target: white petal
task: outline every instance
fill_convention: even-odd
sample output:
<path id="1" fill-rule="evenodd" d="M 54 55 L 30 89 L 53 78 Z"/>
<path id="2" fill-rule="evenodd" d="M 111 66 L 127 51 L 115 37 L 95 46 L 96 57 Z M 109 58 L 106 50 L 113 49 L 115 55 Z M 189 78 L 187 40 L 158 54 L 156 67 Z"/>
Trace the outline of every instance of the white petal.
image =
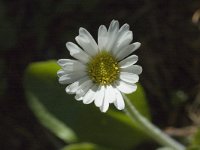
<path id="1" fill-rule="evenodd" d="M 127 82 L 121 81 L 117 81 L 116 85 L 117 89 L 118 89 L 122 92 L 128 94 L 132 93 L 132 92 L 136 91 L 137 87 L 135 84 L 125 83 Z"/>
<path id="2" fill-rule="evenodd" d="M 91 80 L 88 80 L 86 81 L 80 85 L 77 91 L 76 90 L 76 94 L 75 99 L 78 100 L 82 100 L 85 95 L 88 91 L 93 85 L 93 84 Z"/>
<path id="3" fill-rule="evenodd" d="M 100 107 L 101 112 L 106 112 L 108 110 L 109 106 L 109 99 L 111 98 L 110 95 L 109 91 L 108 91 L 106 87 L 105 91 L 105 95 L 101 106 Z M 113 92 L 114 92 L 114 91 L 113 90 Z"/>
<path id="4" fill-rule="evenodd" d="M 139 76 L 135 74 L 126 72 L 121 72 L 120 75 L 120 79 L 126 82 L 130 83 L 134 83 L 138 82 L 139 78 Z"/>
<path id="5" fill-rule="evenodd" d="M 60 59 L 57 61 L 58 65 L 62 66 L 61 67 L 65 65 L 65 64 L 70 62 L 71 63 L 75 61 L 76 60 L 68 59 Z"/>
<path id="6" fill-rule="evenodd" d="M 127 46 L 123 49 L 119 51 L 116 55 L 117 59 L 120 60 L 121 60 L 132 53 L 133 52 L 140 47 L 141 44 L 138 42 L 134 42 L 136 43 L 133 43 Z"/>
<path id="7" fill-rule="evenodd" d="M 58 70 L 57 73 L 58 77 L 60 77 L 66 74 L 66 72 L 62 69 Z"/>
<path id="8" fill-rule="evenodd" d="M 84 77 L 73 83 L 67 86 L 65 90 L 68 94 L 72 94 L 76 93 L 79 88 L 80 85 L 89 79 L 87 76 L 85 77 Z"/>
<path id="9" fill-rule="evenodd" d="M 97 54 L 98 50 L 98 47 L 95 41 L 91 35 L 86 29 L 82 28 L 80 28 L 79 31 L 79 36 L 78 36 L 75 38 L 77 42 L 88 54 L 92 56 L 96 54 Z"/>
<path id="10" fill-rule="evenodd" d="M 95 95 L 98 88 L 96 85 L 92 85 L 94 86 L 90 88 L 92 89 L 89 89 L 89 90 L 85 95 L 83 98 L 83 103 L 85 104 L 89 104 L 94 101 Z"/>
<path id="11" fill-rule="evenodd" d="M 142 67 L 138 65 L 132 65 L 126 68 L 121 68 L 121 72 L 127 72 L 131 73 L 138 74 L 138 75 L 142 73 Z"/>
<path id="12" fill-rule="evenodd" d="M 83 95 L 77 94 L 76 96 L 75 94 L 75 98 L 77 101 L 81 101 L 83 99 Z"/>
<path id="13" fill-rule="evenodd" d="M 118 40 L 122 39 L 120 38 L 123 37 L 126 33 L 127 31 L 131 31 L 129 29 L 129 25 L 127 23 L 125 24 L 119 29 Z"/>
<path id="14" fill-rule="evenodd" d="M 109 103 L 113 103 L 116 99 L 115 92 L 115 90 L 112 85 L 108 85 L 106 88 L 106 91 L 109 95 L 109 100 L 108 98 Z"/>
<path id="15" fill-rule="evenodd" d="M 69 61 L 64 64 L 63 63 L 61 67 L 63 68 L 63 69 L 65 73 L 69 73 L 77 71 L 85 71 L 86 67 L 85 65 L 78 61 L 75 60 L 71 61 L 73 60 Z"/>
<path id="16" fill-rule="evenodd" d="M 89 57 L 87 53 L 86 53 L 80 48 L 75 44 L 71 42 L 67 42 L 66 44 L 66 48 L 67 47 L 69 51 L 71 56 L 79 60 L 84 63 L 87 63 L 89 61 L 90 57 L 90 55 Z"/>
<path id="17" fill-rule="evenodd" d="M 59 78 L 59 83 L 62 84 L 67 84 L 72 83 L 84 76 L 86 75 L 86 72 L 80 71 L 76 71 L 78 72 L 69 73 L 64 75 Z"/>
<path id="18" fill-rule="evenodd" d="M 133 36 L 132 31 L 128 31 L 124 33 L 117 41 L 114 48 L 113 49 L 113 53 L 115 56 L 130 44 L 133 38 Z"/>
<path id="19" fill-rule="evenodd" d="M 83 65 L 80 61 L 71 59 L 60 59 L 57 61 L 58 65 L 62 66 L 60 67 L 65 67 L 67 65 L 71 65 L 75 64 L 79 65 Z"/>
<path id="20" fill-rule="evenodd" d="M 116 97 L 115 90 L 111 85 L 107 86 L 106 85 L 105 91 L 105 95 L 101 106 L 100 107 L 101 112 L 106 112 L 107 111 L 109 107 L 109 103 L 114 103 L 112 102 L 116 101 Z"/>
<path id="21" fill-rule="evenodd" d="M 129 26 L 126 22 L 123 26 L 122 25 L 119 31 L 120 35 L 129 30 L 130 27 Z"/>
<path id="22" fill-rule="evenodd" d="M 127 24 L 125 24 L 119 29 L 117 38 L 113 49 L 112 50 L 112 51 L 115 56 L 118 52 L 119 51 L 123 48 L 124 42 L 123 43 L 124 39 L 126 41 L 125 39 L 127 39 L 127 36 L 126 35 L 131 32 L 132 35 L 132 33 L 129 29 L 129 25 Z M 129 44 L 132 40 L 132 38 L 130 42 L 127 43 Z"/>
<path id="23" fill-rule="evenodd" d="M 95 97 L 95 101 L 94 101 L 96 106 L 99 107 L 102 105 L 105 94 L 105 87 L 103 86 L 99 86 L 98 90 Z"/>
<path id="24" fill-rule="evenodd" d="M 108 36 L 107 43 L 105 48 L 107 51 L 111 51 L 116 41 L 119 29 L 119 22 L 115 20 L 112 20 L 112 21 L 108 29 Z"/>
<path id="25" fill-rule="evenodd" d="M 121 48 L 129 44 L 131 43 L 129 42 L 131 42 L 133 38 L 133 34 L 132 31 L 125 31 L 127 32 L 123 32 L 123 33 L 120 37 L 120 39 L 119 37 L 117 43 L 120 48 Z"/>
<path id="26" fill-rule="evenodd" d="M 105 50 L 105 46 L 107 41 L 107 28 L 103 25 L 101 25 L 98 30 L 98 46 L 100 51 L 103 50 Z"/>
<path id="27" fill-rule="evenodd" d="M 119 66 L 120 64 L 120 68 L 125 68 L 130 66 L 134 64 L 138 61 L 138 56 L 134 55 L 132 55 L 128 57 L 121 61 L 120 60 Z"/>
<path id="28" fill-rule="evenodd" d="M 118 90 L 115 90 L 116 97 L 116 101 L 114 103 L 115 107 L 120 110 L 124 109 L 125 108 L 125 104 L 123 98 L 121 94 Z"/>

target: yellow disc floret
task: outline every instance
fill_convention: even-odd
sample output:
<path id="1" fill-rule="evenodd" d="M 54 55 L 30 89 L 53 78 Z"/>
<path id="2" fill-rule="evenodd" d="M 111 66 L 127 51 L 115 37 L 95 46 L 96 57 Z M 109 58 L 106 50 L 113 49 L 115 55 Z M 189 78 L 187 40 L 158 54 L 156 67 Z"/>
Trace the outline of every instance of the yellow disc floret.
<path id="1" fill-rule="evenodd" d="M 93 82 L 103 85 L 109 85 L 111 84 L 119 78 L 119 74 L 120 70 L 118 63 L 118 62 L 109 52 L 105 51 L 101 51 L 89 61 L 87 71 L 88 69 L 88 74 L 90 78 L 91 78 Z"/>

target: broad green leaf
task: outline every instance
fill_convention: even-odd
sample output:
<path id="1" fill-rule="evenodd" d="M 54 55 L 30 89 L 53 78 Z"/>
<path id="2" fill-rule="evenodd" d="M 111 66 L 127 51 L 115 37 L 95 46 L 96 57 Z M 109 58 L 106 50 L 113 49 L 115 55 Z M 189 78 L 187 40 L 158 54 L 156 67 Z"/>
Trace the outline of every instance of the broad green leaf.
<path id="1" fill-rule="evenodd" d="M 27 95 L 29 98 L 29 105 L 35 113 L 36 117 L 37 116 L 41 123 L 43 125 L 47 128 L 49 129 L 60 138 L 67 143 L 70 142 L 75 142 L 77 140 L 76 137 L 75 133 L 68 127 L 62 122 L 60 121 L 47 111 L 46 109 L 34 95 L 30 93 L 27 93 Z"/>
<path id="2" fill-rule="evenodd" d="M 200 147 L 200 127 L 195 134 L 193 140 L 192 144 L 197 145 Z"/>
<path id="3" fill-rule="evenodd" d="M 108 150 L 110 149 L 104 148 L 95 144 L 89 143 L 79 143 L 77 144 L 71 144 L 61 149 L 62 150 Z"/>
<path id="4" fill-rule="evenodd" d="M 200 150 L 200 146 L 196 145 L 197 146 L 191 146 L 188 148 L 186 149 L 189 150 Z"/>
<path id="5" fill-rule="evenodd" d="M 68 143 L 75 142 L 84 142 L 95 143 L 95 144 L 110 148 L 124 150 L 129 149 L 137 145 L 147 138 L 131 120 L 123 112 L 118 110 L 112 106 L 107 113 L 101 113 L 99 109 L 92 104 L 86 105 L 81 102 L 75 100 L 73 95 L 69 95 L 65 93 L 65 86 L 58 84 L 56 73 L 59 69 L 59 67 L 55 61 L 48 61 L 46 62 L 39 62 L 30 64 L 26 71 L 25 78 L 25 87 L 27 95 L 28 100 L 31 108 L 42 124 L 54 133 L 54 134 Z M 137 91 L 129 96 L 132 100 L 135 105 L 139 110 L 143 114 L 149 118 L 149 113 L 144 94 L 143 90 L 140 85 Z M 56 126 L 61 126 L 61 132 Z M 66 133 L 66 136 L 63 137 L 62 132 Z"/>
<path id="6" fill-rule="evenodd" d="M 144 91 L 141 85 L 139 84 L 137 84 L 137 91 L 135 93 L 129 94 L 127 95 L 130 100 L 133 100 L 130 102 L 132 102 L 134 106 L 138 109 L 140 113 L 149 119 L 151 119 L 151 117 L 149 112 L 150 112 L 148 108 L 148 106 L 145 95 Z"/>
<path id="7" fill-rule="evenodd" d="M 187 150 L 200 150 L 200 127 L 195 134 L 194 134 L 192 138 L 191 143 Z"/>

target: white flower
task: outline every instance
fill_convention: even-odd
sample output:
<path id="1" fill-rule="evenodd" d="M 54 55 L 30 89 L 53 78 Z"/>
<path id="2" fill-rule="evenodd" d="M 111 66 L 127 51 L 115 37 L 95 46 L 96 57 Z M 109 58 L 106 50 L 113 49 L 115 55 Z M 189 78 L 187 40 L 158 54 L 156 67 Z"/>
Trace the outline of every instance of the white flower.
<path id="1" fill-rule="evenodd" d="M 95 105 L 103 112 L 107 111 L 110 103 L 114 103 L 117 109 L 121 110 L 124 109 L 125 105 L 122 95 L 122 93 L 128 94 L 134 92 L 137 87 L 135 83 L 139 80 L 139 75 L 142 71 L 142 67 L 133 64 L 135 64 L 139 58 L 135 55 L 129 55 L 141 46 L 140 42 L 131 43 L 133 37 L 132 33 L 129 29 L 129 25 L 125 24 L 119 29 L 119 21 L 113 20 L 110 25 L 108 29 L 103 25 L 100 26 L 98 30 L 98 45 L 91 35 L 86 29 L 82 28 L 79 29 L 79 35 L 75 39 L 79 46 L 71 42 L 67 42 L 66 45 L 69 51 L 71 56 L 77 60 L 67 59 L 59 59 L 58 64 L 63 68 L 57 72 L 59 79 L 60 84 L 69 84 L 66 88 L 66 92 L 70 94 L 76 94 L 75 99 L 79 101 L 83 101 L 84 104 L 89 104 L 94 101 Z"/>

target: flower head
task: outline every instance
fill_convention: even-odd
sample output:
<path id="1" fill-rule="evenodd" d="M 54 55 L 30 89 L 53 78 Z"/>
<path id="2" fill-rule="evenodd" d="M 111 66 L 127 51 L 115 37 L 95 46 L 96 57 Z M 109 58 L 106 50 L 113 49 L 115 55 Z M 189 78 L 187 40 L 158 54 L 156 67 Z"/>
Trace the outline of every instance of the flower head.
<path id="1" fill-rule="evenodd" d="M 81 101 L 82 100 L 84 104 L 89 104 L 94 101 L 95 105 L 100 108 L 101 112 L 105 112 L 109 109 L 109 104 L 114 103 L 117 109 L 121 110 L 124 109 L 125 105 L 122 95 L 122 93 L 128 94 L 134 92 L 137 88 L 136 83 L 139 79 L 139 75 L 142 71 L 142 67 L 133 64 L 137 63 L 138 57 L 135 55 L 129 55 L 141 46 L 140 42 L 131 43 L 133 37 L 132 33 L 129 29 L 129 25 L 125 24 L 119 29 L 119 21 L 113 20 L 110 24 L 108 29 L 103 25 L 100 26 L 98 30 L 98 45 L 91 35 L 86 29 L 82 28 L 79 29 L 79 35 L 75 39 L 78 45 L 71 42 L 67 42 L 66 46 L 69 51 L 71 56 L 76 59 L 59 59 L 58 64 L 63 68 L 57 72 L 59 79 L 60 84 L 69 84 L 66 88 L 66 92 L 70 94 L 76 94 L 75 97 L 76 100 Z"/>

